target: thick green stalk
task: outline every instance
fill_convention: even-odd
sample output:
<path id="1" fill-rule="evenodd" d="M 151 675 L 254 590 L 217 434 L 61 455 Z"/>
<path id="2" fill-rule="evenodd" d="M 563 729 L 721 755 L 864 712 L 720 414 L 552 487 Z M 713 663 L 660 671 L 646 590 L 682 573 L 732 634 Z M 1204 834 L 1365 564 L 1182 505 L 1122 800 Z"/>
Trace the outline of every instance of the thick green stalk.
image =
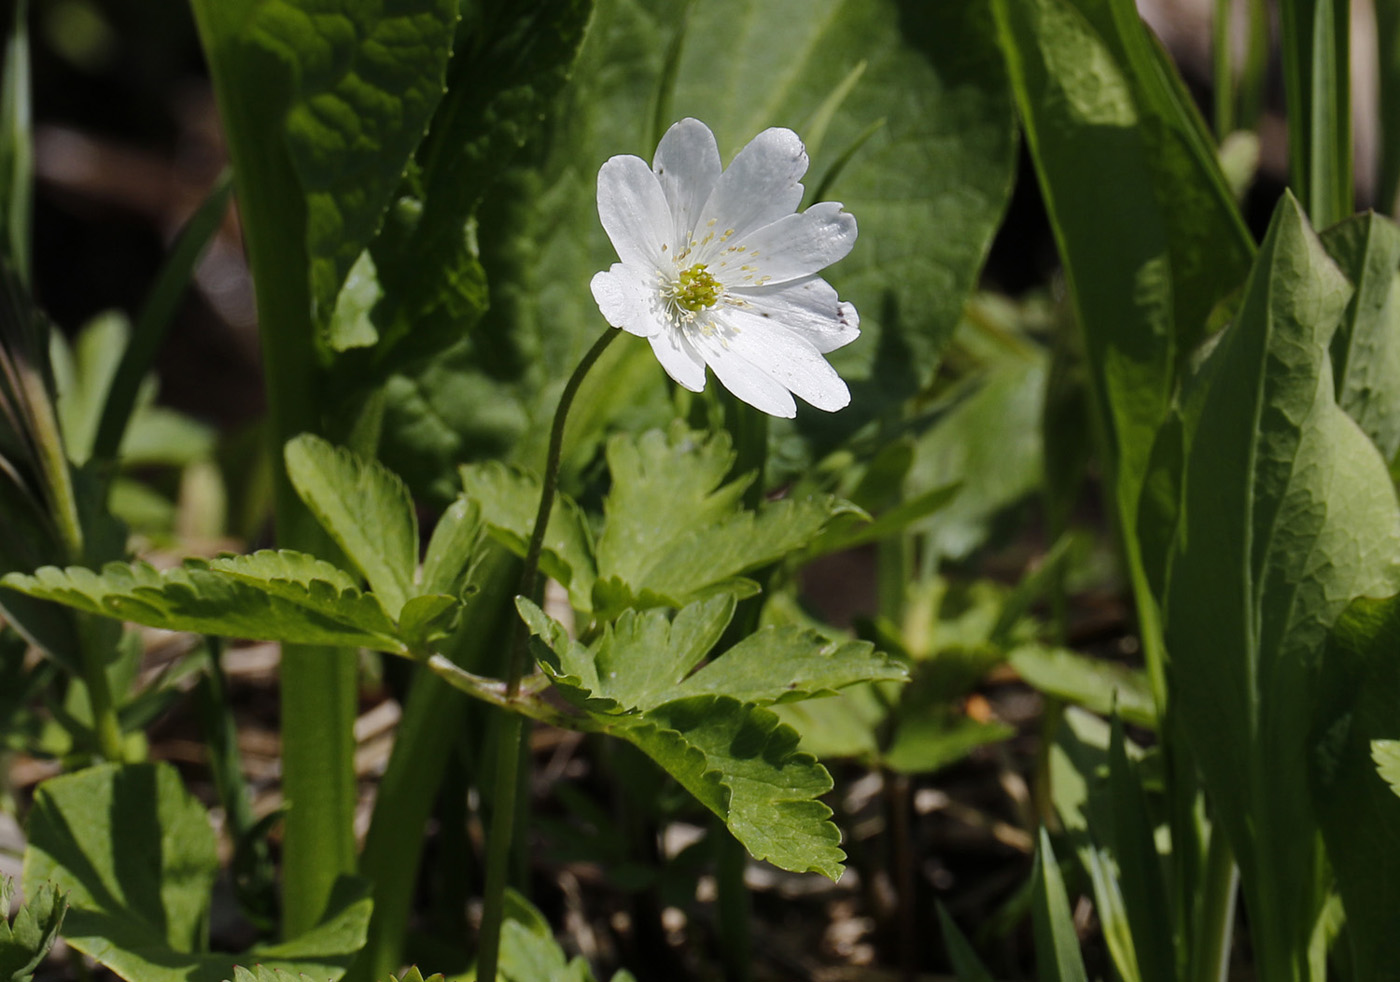
<path id="1" fill-rule="evenodd" d="M 376 804 L 360 862 L 360 873 L 373 882 L 374 908 L 366 943 L 345 982 L 376 982 L 399 970 L 409 913 L 424 844 L 423 830 L 466 710 L 463 694 L 433 673 L 419 668 L 412 685 L 387 769 L 380 783 Z M 469 670 L 479 670 L 479 662 L 508 633 L 514 616 L 510 606 L 510 575 L 516 560 L 499 547 L 474 578 L 482 590 L 472 599 L 473 621 L 462 650 L 455 653 L 457 662 Z"/>
<path id="2" fill-rule="evenodd" d="M 501 719 L 498 741 L 492 816 L 489 838 L 477 975 L 479 982 L 496 982 L 501 929 L 504 916 L 505 891 L 514 834 L 520 777 L 521 743 L 524 731 L 524 717 L 512 711 Z M 541 486 L 541 497 L 525 560 L 519 595 L 533 598 L 538 588 L 538 563 L 556 489 L 566 417 L 571 404 L 587 372 L 620 332 L 610 326 L 585 354 L 564 387 L 555 413 Z M 523 621 L 516 625 L 505 691 L 507 701 L 517 698 L 528 659 L 528 633 Z"/>
<path id="3" fill-rule="evenodd" d="M 1193 934 L 1192 968 L 1189 977 L 1192 982 L 1225 982 L 1227 976 L 1237 894 L 1238 874 L 1233 855 L 1222 829 L 1217 827 L 1212 830 L 1199 897 L 1198 916 Z"/>
<path id="4" fill-rule="evenodd" d="M 284 68 L 243 39 L 252 4 L 248 0 L 193 0 L 192 4 L 228 140 L 247 251 L 256 290 L 272 453 L 276 472 L 274 507 L 278 545 L 325 556 L 331 543 L 295 493 L 283 470 L 281 447 L 299 432 L 320 432 L 320 374 L 315 351 L 305 243 L 306 214 L 303 196 L 281 133 L 280 111 L 291 85 Z M 352 825 L 355 800 L 353 727 L 358 677 L 353 653 L 345 649 L 284 645 L 281 665 L 283 794 L 290 807 L 285 822 L 283 866 L 283 932 L 290 938 L 316 924 L 338 876 L 354 871 L 355 845 Z"/>

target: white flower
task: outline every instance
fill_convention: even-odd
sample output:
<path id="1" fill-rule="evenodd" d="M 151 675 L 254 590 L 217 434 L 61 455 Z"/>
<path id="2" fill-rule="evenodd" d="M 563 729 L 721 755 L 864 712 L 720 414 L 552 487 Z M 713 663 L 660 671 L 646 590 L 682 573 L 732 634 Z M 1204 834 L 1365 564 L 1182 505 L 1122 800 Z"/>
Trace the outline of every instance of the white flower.
<path id="1" fill-rule="evenodd" d="M 600 168 L 597 195 L 600 220 L 622 261 L 593 276 L 590 288 L 608 323 L 648 340 L 663 368 L 680 385 L 697 392 L 704 388 L 706 364 L 735 396 L 772 416 L 795 417 L 794 394 L 822 410 L 837 411 L 851 401 L 847 385 L 821 355 L 853 341 L 859 335 L 857 314 L 817 272 L 847 255 L 857 235 L 855 218 L 830 201 L 796 214 L 809 157 L 796 133 L 784 128 L 767 129 L 751 141 L 723 172 L 715 138 L 703 122 L 687 118 L 673 125 L 661 139 L 651 168 L 638 156 L 614 156 Z"/>

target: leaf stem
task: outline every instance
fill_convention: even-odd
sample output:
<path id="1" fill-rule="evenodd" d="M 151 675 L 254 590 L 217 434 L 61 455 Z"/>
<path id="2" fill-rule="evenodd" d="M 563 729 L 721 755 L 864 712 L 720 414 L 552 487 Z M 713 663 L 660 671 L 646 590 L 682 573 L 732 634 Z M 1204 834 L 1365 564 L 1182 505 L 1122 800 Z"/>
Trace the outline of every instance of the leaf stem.
<path id="1" fill-rule="evenodd" d="M 484 902 L 478 954 L 478 979 L 482 982 L 496 982 L 501 932 L 504 913 L 506 880 L 510 862 L 520 778 L 521 743 L 524 731 L 524 717 L 516 711 L 502 717 L 497 752 L 494 795 L 484 891 Z M 586 374 L 621 331 L 609 326 L 583 357 L 563 388 L 554 416 L 541 486 L 540 500 L 522 572 L 520 595 L 533 599 L 538 587 L 538 565 L 557 485 L 567 413 Z M 523 621 L 517 622 L 503 697 L 508 705 L 516 703 L 528 658 L 528 630 Z M 442 675 L 442 667 L 435 657 L 429 664 Z"/>

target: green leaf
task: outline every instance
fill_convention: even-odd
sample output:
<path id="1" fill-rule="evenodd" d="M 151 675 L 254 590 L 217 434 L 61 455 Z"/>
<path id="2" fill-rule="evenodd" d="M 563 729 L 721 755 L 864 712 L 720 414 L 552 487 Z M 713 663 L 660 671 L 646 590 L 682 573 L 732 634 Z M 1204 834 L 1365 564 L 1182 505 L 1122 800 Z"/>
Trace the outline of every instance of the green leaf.
<path id="1" fill-rule="evenodd" d="M 1328 640 L 1312 726 L 1309 765 L 1313 801 L 1337 887 L 1344 904 L 1354 972 L 1357 979 L 1380 979 L 1394 973 L 1393 948 L 1395 912 L 1400 909 L 1400 845 L 1394 833 L 1400 826 L 1400 799 L 1396 795 L 1390 758 L 1383 749 L 1400 739 L 1400 719 L 1394 710 L 1400 703 L 1400 594 L 1386 599 L 1357 599 L 1346 609 Z"/>
<path id="2" fill-rule="evenodd" d="M 0 580 L 1 585 L 39 599 L 53 600 L 86 612 L 170 630 L 307 644 L 362 646 L 403 655 L 405 647 L 396 637 L 393 624 L 374 595 L 361 593 L 344 571 L 307 555 L 284 550 L 208 561 L 189 559 L 183 566 L 161 571 L 143 562 L 106 564 L 100 573 L 80 567 L 42 567 L 32 576 L 13 573 Z"/>
<path id="3" fill-rule="evenodd" d="M 815 632 L 787 626 L 768 626 L 749 635 L 680 683 L 674 690 L 679 695 L 727 695 L 743 701 L 765 705 L 826 695 L 859 682 L 908 680 L 908 672 L 904 665 L 875 650 L 872 643 L 861 641 L 830 641 Z"/>
<path id="4" fill-rule="evenodd" d="M 381 600 L 391 617 L 397 617 L 405 602 L 415 593 L 414 580 L 419 545 L 417 520 L 411 497 L 403 482 L 376 461 L 364 461 L 345 448 L 338 448 L 312 434 L 303 434 L 287 442 L 285 456 L 288 476 L 303 500 Z"/>
<path id="5" fill-rule="evenodd" d="M 239 6 L 251 8 L 244 30 L 250 43 L 276 59 L 290 81 L 281 132 L 305 197 L 307 247 L 313 319 L 322 329 L 328 326 L 340 289 L 357 258 L 376 234 L 408 160 L 422 138 L 443 92 L 459 5 L 451 0 L 339 0 L 312 8 L 283 0 L 265 0 L 252 4 L 245 1 Z"/>
<path id="6" fill-rule="evenodd" d="M 64 936 L 71 945 L 123 973 L 144 961 L 137 952 L 151 949 L 191 956 L 205 944 L 208 906 L 218 866 L 213 829 L 202 806 L 184 789 L 176 771 L 167 764 L 102 765 L 44 782 L 37 791 L 30 819 L 24 883 L 28 892 L 49 879 L 68 892 L 70 905 Z"/>
<path id="7" fill-rule="evenodd" d="M 1040 691 L 1104 715 L 1117 710 L 1128 722 L 1154 730 L 1157 725 L 1156 711 L 1145 673 L 1122 664 L 1082 655 L 1066 649 L 1031 644 L 1019 646 L 1009 653 L 1008 660 L 1026 682 Z"/>
<path id="8" fill-rule="evenodd" d="M 1038 978 L 1046 982 L 1088 982 L 1063 880 L 1047 833 L 1043 827 L 1040 831 L 1032 877 L 1032 908 Z"/>
<path id="9" fill-rule="evenodd" d="M 1328 258 L 1290 194 L 1278 206 L 1235 317 L 1183 395 L 1188 440 L 1182 517 L 1166 600 L 1166 637 L 1173 675 L 1172 696 L 1213 806 L 1234 848 L 1262 975 L 1288 977 L 1288 958 L 1302 959 L 1321 900 L 1316 825 L 1305 780 L 1309 752 L 1305 726 L 1317 694 L 1320 652 L 1328 630 L 1353 596 L 1392 594 L 1400 583 L 1400 511 L 1387 469 L 1374 445 L 1336 403 L 1327 349 L 1351 293 L 1345 279 Z"/>
<path id="10" fill-rule="evenodd" d="M 25 887 L 32 894 L 45 879 L 68 891 L 70 907 L 63 934 L 68 943 L 131 982 L 220 982 L 235 976 L 234 964 L 256 960 L 269 967 L 320 978 L 339 977 L 363 941 L 370 911 L 363 884 L 345 877 L 335 890 L 320 925 L 299 938 L 239 955 L 207 953 L 208 904 L 218 870 L 214 833 L 203 807 L 186 791 L 170 764 L 107 765 L 47 780 L 36 792 L 25 869 Z"/>
<path id="11" fill-rule="evenodd" d="M 1047 359 L 1032 348 L 1001 358 L 959 386 L 954 405 L 918 437 L 913 463 L 905 487 L 912 489 L 938 488 L 960 481 L 960 489 L 951 502 L 915 527 L 929 535 L 929 547 L 951 560 L 964 558 L 985 540 L 997 515 L 1038 490 L 1044 468 L 1039 423 L 1045 402 Z"/>
<path id="12" fill-rule="evenodd" d="M 477 552 L 482 530 L 480 508 L 475 502 L 463 496 L 454 501 L 439 519 L 427 546 L 422 568 L 421 589 L 428 594 L 446 594 L 459 595 L 470 577 L 470 565 Z"/>
<path id="13" fill-rule="evenodd" d="M 699 696 L 660 705 L 638 716 L 608 717 L 607 731 L 634 744 L 675 777 L 695 797 L 719 816 L 752 856 L 796 872 L 819 872 L 834 880 L 840 875 L 845 854 L 839 848 L 840 834 L 830 820 L 831 810 L 817 798 L 832 788 L 830 776 L 814 757 L 797 749 L 798 735 L 770 711 L 721 696 Z"/>
<path id="14" fill-rule="evenodd" d="M 22 905 L 11 924 L 8 920 L 13 883 L 8 877 L 0 877 L 0 978 L 9 982 L 28 982 L 48 954 L 58 937 L 68 906 L 67 898 L 50 883 L 40 884 L 37 892 Z"/>
<path id="15" fill-rule="evenodd" d="M 463 466 L 460 473 L 467 497 L 481 509 L 482 520 L 495 538 L 521 558 L 525 556 L 539 506 L 540 488 L 535 476 L 494 462 Z M 592 536 L 582 509 L 567 495 L 558 492 L 550 515 L 541 553 L 541 569 L 567 588 L 573 608 L 585 612 L 591 610 L 593 585 L 597 575 L 594 566 Z"/>
<path id="16" fill-rule="evenodd" d="M 1371 745 L 1371 754 L 1379 775 L 1396 795 L 1400 797 L 1400 740 L 1374 740 Z"/>
<path id="17" fill-rule="evenodd" d="M 1321 236 L 1324 247 L 1352 283 L 1355 291 L 1330 346 L 1338 403 L 1374 441 L 1387 461 L 1394 460 L 1400 451 L 1400 225 L 1368 211 L 1328 229 Z"/>
<path id="18" fill-rule="evenodd" d="M 605 502 L 605 526 L 596 546 L 600 580 L 617 579 L 639 597 L 644 591 L 681 605 L 725 581 L 776 561 L 816 538 L 832 518 L 853 512 L 853 506 L 826 495 L 771 503 L 756 512 L 740 511 L 740 502 L 751 477 L 723 483 L 734 460 L 727 433 L 704 436 L 676 424 L 667 432 L 653 430 L 636 437 L 618 436 L 609 441 L 607 457 L 614 484 Z M 595 604 L 601 616 L 607 606 Z"/>

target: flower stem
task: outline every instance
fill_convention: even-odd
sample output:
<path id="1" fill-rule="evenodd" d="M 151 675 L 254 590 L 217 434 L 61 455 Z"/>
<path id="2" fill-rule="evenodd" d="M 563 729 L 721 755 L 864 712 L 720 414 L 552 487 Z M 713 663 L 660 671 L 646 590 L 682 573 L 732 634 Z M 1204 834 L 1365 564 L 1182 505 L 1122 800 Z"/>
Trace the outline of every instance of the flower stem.
<path id="1" fill-rule="evenodd" d="M 511 854 L 520 779 L 521 744 L 524 731 L 524 717 L 512 711 L 501 718 L 495 772 L 495 788 L 485 876 L 483 916 L 480 931 L 477 979 L 481 982 L 496 982 L 506 883 Z M 585 354 L 564 387 L 553 420 L 541 488 L 540 500 L 521 578 L 520 595 L 533 598 L 538 587 L 538 565 L 556 489 L 567 413 L 585 375 L 620 332 L 610 326 Z M 522 620 L 516 625 L 505 689 L 505 698 L 508 703 L 517 698 L 528 659 L 528 630 Z"/>

